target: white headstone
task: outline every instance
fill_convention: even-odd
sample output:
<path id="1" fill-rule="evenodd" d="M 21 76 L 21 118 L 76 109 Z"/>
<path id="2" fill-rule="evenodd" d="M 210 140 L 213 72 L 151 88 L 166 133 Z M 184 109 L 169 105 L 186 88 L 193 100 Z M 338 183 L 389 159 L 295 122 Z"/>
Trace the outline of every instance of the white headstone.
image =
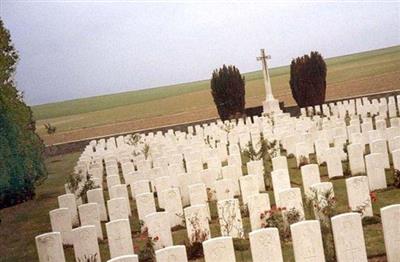
<path id="1" fill-rule="evenodd" d="M 161 249 L 156 251 L 155 253 L 157 262 L 186 262 L 188 261 L 186 251 L 186 249 L 184 245 L 175 245 L 177 246 L 172 246 Z"/>
<path id="2" fill-rule="evenodd" d="M 294 253 L 296 262 L 309 262 L 313 261 L 318 262 L 324 262 L 325 260 L 322 238 L 319 220 L 309 220 L 307 221 L 302 221 L 291 225 L 290 227 L 293 244 Z"/>
<path id="3" fill-rule="evenodd" d="M 58 203 L 60 208 L 68 208 L 71 215 L 72 224 L 75 225 L 79 225 L 79 220 L 75 195 L 70 193 L 71 194 L 66 194 L 58 196 Z"/>
<path id="4" fill-rule="evenodd" d="M 249 217 L 252 231 L 253 230 L 254 230 L 262 228 L 262 224 L 264 220 L 264 217 L 268 214 L 266 214 L 270 209 L 270 202 L 268 193 L 263 193 L 254 195 L 248 197 L 248 203 Z"/>
<path id="5" fill-rule="evenodd" d="M 189 241 L 191 244 L 195 242 L 201 242 L 210 238 L 211 237 L 208 218 L 207 209 L 206 205 L 194 205 L 184 209 L 184 212 L 186 224 L 186 228 L 188 236 Z"/>
<path id="6" fill-rule="evenodd" d="M 154 249 L 156 250 L 164 248 L 173 245 L 173 241 L 169 221 L 169 217 L 167 212 L 155 212 L 150 214 L 145 217 L 145 222 L 148 229 L 148 235 L 154 239 L 158 239 L 154 243 Z"/>
<path id="7" fill-rule="evenodd" d="M 240 185 L 242 200 L 244 204 L 247 204 L 249 196 L 250 197 L 251 196 L 259 193 L 257 181 L 256 177 L 248 175 L 246 176 L 240 177 L 239 182 L 240 180 Z"/>
<path id="8" fill-rule="evenodd" d="M 183 225 L 183 209 L 182 205 L 181 196 L 178 188 L 171 188 L 160 192 L 160 198 L 164 198 L 165 210 L 168 214 L 171 227 L 173 227 L 179 225 Z"/>
<path id="9" fill-rule="evenodd" d="M 91 225 L 95 226 L 96 228 L 97 236 L 99 239 L 103 239 L 102 229 L 100 219 L 100 215 L 99 208 L 97 203 L 90 203 L 86 204 L 83 204 L 78 207 L 80 220 L 82 226 Z"/>
<path id="10" fill-rule="evenodd" d="M 129 214 L 127 209 L 126 200 L 127 202 L 126 198 L 114 198 L 107 201 L 108 210 L 110 218 L 110 221 L 121 219 L 127 219 L 129 218 Z"/>
<path id="11" fill-rule="evenodd" d="M 364 146 L 360 144 L 351 144 L 347 146 L 347 147 L 349 159 L 349 163 L 350 169 L 352 175 L 359 174 L 361 173 L 364 174 L 366 173 L 365 169 L 364 154 L 363 156 L 364 150 Z"/>
<path id="12" fill-rule="evenodd" d="M 106 228 L 110 253 L 111 258 L 113 258 L 124 255 L 130 255 L 134 254 L 133 245 L 131 235 L 131 230 L 130 225 L 128 219 L 119 219 L 106 223 Z"/>
<path id="13" fill-rule="evenodd" d="M 303 205 L 302 200 L 301 192 L 300 188 L 288 188 L 290 189 L 286 189 L 279 191 L 279 199 L 280 207 L 285 208 L 282 212 L 283 215 L 285 220 L 286 220 L 287 213 L 291 211 L 292 210 L 296 210 L 299 214 L 299 218 L 300 220 L 304 220 L 305 218 Z"/>
<path id="14" fill-rule="evenodd" d="M 116 185 L 110 188 L 109 187 L 109 191 L 110 199 L 117 198 L 124 198 L 125 200 L 126 209 L 127 209 L 129 215 L 131 215 L 131 210 L 129 196 L 126 184 L 118 184 L 120 185 Z"/>
<path id="15" fill-rule="evenodd" d="M 290 181 L 289 173 L 287 169 L 278 169 L 273 171 L 272 170 L 271 174 L 273 189 L 276 206 L 280 207 L 279 191 L 291 188 Z"/>
<path id="16" fill-rule="evenodd" d="M 156 212 L 156 209 L 154 197 L 152 193 L 144 193 L 136 196 L 136 203 L 138 215 L 139 219 L 143 221 L 147 215 L 152 213 Z"/>
<path id="17" fill-rule="evenodd" d="M 365 156 L 366 167 L 370 190 L 373 191 L 378 189 L 382 189 L 387 187 L 385 171 L 384 167 L 382 163 L 383 159 L 382 158 L 382 154 L 378 153 L 374 153 Z"/>
<path id="18" fill-rule="evenodd" d="M 106 209 L 103 191 L 101 188 L 97 188 L 97 189 L 88 190 L 87 193 L 88 202 L 91 203 L 97 203 L 99 207 L 100 217 L 101 221 L 108 221 L 107 211 Z"/>
<path id="19" fill-rule="evenodd" d="M 319 166 L 316 164 L 309 164 L 301 167 L 301 173 L 303 185 L 304 192 L 306 196 L 310 194 L 310 186 L 316 183 L 319 183 L 320 181 L 320 177 Z"/>
<path id="20" fill-rule="evenodd" d="M 220 179 L 222 180 L 217 180 L 215 183 L 216 193 L 216 197 L 217 201 L 227 200 L 228 199 L 232 199 L 234 196 L 234 184 L 232 180 L 230 179 Z"/>
<path id="21" fill-rule="evenodd" d="M 59 232 L 50 232 L 52 233 L 47 233 L 36 236 L 35 239 L 38 254 L 39 260 L 39 262 L 61 262 L 65 261 L 65 259 L 62 242 L 61 233 Z"/>
<path id="22" fill-rule="evenodd" d="M 62 243 L 66 245 L 73 245 L 72 226 L 71 215 L 69 209 L 67 208 L 58 208 L 60 209 L 55 209 L 50 211 L 49 213 L 52 231 L 55 232 L 60 232 L 61 234 L 62 239 Z"/>
<path id="23" fill-rule="evenodd" d="M 97 231 L 94 225 L 89 225 L 87 226 L 82 226 L 77 228 L 72 231 L 73 232 L 74 242 L 73 242 L 75 258 L 76 261 L 101 261 L 100 253 L 97 238 Z"/>
<path id="24" fill-rule="evenodd" d="M 330 148 L 326 150 L 326 156 L 325 154 L 326 159 L 328 174 L 329 178 L 338 177 L 344 176 L 343 175 L 343 170 L 340 153 L 338 149 L 339 148 Z"/>
<path id="25" fill-rule="evenodd" d="M 361 215 L 357 213 L 345 213 L 343 214 L 337 215 L 331 218 L 332 224 L 332 228 L 336 253 L 336 257 L 338 262 L 367 262 L 367 256 L 364 238 L 362 225 L 361 220 Z"/>
<path id="26" fill-rule="evenodd" d="M 388 262 L 393 262 L 400 261 L 400 219 L 399 221 L 400 215 L 400 204 L 395 204 L 381 208 L 381 214 L 382 222 L 384 237 L 386 252 Z"/>
<path id="27" fill-rule="evenodd" d="M 220 261 L 229 262 L 236 262 L 235 254 L 234 249 L 232 237 L 216 237 L 203 242 L 204 256 L 206 262 L 222 262 Z"/>
<path id="28" fill-rule="evenodd" d="M 244 233 L 242 224 L 242 220 L 239 205 L 239 201 L 236 199 L 230 199 L 217 202 L 217 206 L 221 233 L 222 236 L 229 236 L 239 238 L 244 238 Z"/>
<path id="29" fill-rule="evenodd" d="M 249 237 L 253 262 L 283 262 L 283 258 L 282 253 L 281 246 L 278 229 L 276 228 L 264 228 L 262 229 L 254 230 L 249 233 Z"/>
<path id="30" fill-rule="evenodd" d="M 361 210 L 363 216 L 373 216 L 372 204 L 370 194 L 368 182 L 368 178 L 365 176 L 357 176 L 355 177 L 346 179 L 347 194 L 349 205 L 352 211 L 356 211 L 360 212 Z"/>

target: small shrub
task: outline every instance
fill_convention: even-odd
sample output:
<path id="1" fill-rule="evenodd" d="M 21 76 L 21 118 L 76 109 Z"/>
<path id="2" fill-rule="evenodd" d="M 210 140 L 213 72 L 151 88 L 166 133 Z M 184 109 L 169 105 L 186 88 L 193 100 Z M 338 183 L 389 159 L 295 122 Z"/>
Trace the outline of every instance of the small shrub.
<path id="1" fill-rule="evenodd" d="M 70 174 L 67 178 L 67 186 L 70 191 L 75 194 L 76 198 L 81 198 L 85 204 L 87 201 L 87 194 L 86 196 L 87 191 L 91 190 L 92 189 L 98 188 L 91 179 L 91 176 L 87 174 L 86 176 L 86 180 L 87 181 L 83 182 L 83 177 L 85 177 L 80 174 L 82 173 L 72 173 L 74 174 Z"/>
<path id="2" fill-rule="evenodd" d="M 56 127 L 51 125 L 50 123 L 45 123 L 44 126 L 45 127 L 48 134 L 54 134 L 56 131 Z"/>

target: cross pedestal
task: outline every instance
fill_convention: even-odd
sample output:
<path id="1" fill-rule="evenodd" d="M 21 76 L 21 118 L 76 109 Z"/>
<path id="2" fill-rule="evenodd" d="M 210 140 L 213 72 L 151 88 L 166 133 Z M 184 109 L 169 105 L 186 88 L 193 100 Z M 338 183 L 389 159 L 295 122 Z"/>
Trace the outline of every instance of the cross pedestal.
<path id="1" fill-rule="evenodd" d="M 262 67 L 264 79 L 264 83 L 266 95 L 266 99 L 263 103 L 263 113 L 268 114 L 276 113 L 280 113 L 282 112 L 279 107 L 279 100 L 275 99 L 272 93 L 272 91 L 269 74 L 267 62 L 267 58 L 268 59 L 272 58 L 268 55 L 266 57 L 264 49 L 261 49 L 261 56 L 256 58 L 258 59 L 257 60 L 262 62 Z"/>

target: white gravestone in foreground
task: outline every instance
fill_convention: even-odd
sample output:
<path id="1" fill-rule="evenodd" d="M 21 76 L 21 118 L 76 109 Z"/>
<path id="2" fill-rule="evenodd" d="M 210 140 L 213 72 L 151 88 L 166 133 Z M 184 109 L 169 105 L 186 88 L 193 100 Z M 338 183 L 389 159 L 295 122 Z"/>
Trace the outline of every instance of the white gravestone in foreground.
<path id="1" fill-rule="evenodd" d="M 46 233 L 35 237 L 35 239 L 39 260 L 39 262 L 61 262 L 65 261 L 65 259 L 62 242 L 61 236 L 60 232 L 53 232 L 49 233 Z"/>
<path id="2" fill-rule="evenodd" d="M 281 206 L 279 196 L 279 192 L 283 190 L 291 188 L 289 174 L 287 169 L 279 169 L 271 172 L 271 174 L 273 189 L 276 206 L 279 207 Z"/>
<path id="3" fill-rule="evenodd" d="M 66 245 L 73 245 L 72 226 L 71 215 L 69 209 L 67 208 L 58 208 L 60 209 L 51 210 L 49 213 L 52 231 L 55 232 L 60 232 L 61 234 L 62 239 L 62 243 Z"/>
<path id="4" fill-rule="evenodd" d="M 281 211 L 285 221 L 288 222 L 287 219 L 287 213 L 292 210 L 296 210 L 299 214 L 299 220 L 304 220 L 305 218 L 303 205 L 302 200 L 301 192 L 300 188 L 288 188 L 290 189 L 280 190 L 279 194 L 280 207 L 285 208 L 285 210 Z"/>
<path id="5" fill-rule="evenodd" d="M 370 190 L 373 191 L 378 189 L 382 189 L 387 187 L 385 171 L 384 167 L 382 163 L 382 154 L 378 153 L 371 153 L 373 154 L 366 155 L 365 158 L 367 174 L 369 185 Z"/>
<path id="6" fill-rule="evenodd" d="M 338 262 L 367 262 L 367 256 L 364 237 L 362 225 L 361 220 L 361 215 L 358 213 L 344 213 L 331 218 L 332 224 L 332 228 L 336 253 L 336 257 Z"/>
<path id="7" fill-rule="evenodd" d="M 128 219 L 129 217 L 129 211 L 128 213 L 126 202 L 127 202 L 126 198 L 121 198 L 123 197 L 119 198 L 114 198 L 107 201 L 108 210 L 110 218 L 110 221 L 121 219 Z"/>
<path id="8" fill-rule="evenodd" d="M 147 215 L 156 212 L 156 209 L 154 197 L 152 193 L 144 193 L 142 194 L 136 195 L 136 203 L 138 215 L 139 219 L 143 221 Z"/>
<path id="9" fill-rule="evenodd" d="M 271 228 L 266 228 L 255 230 L 249 233 L 249 237 L 253 262 L 283 262 L 283 259 L 279 234 L 278 229 L 270 227 Z"/>
<path id="10" fill-rule="evenodd" d="M 350 170 L 352 175 L 358 174 L 362 173 L 363 175 L 365 172 L 365 164 L 363 152 L 364 152 L 364 146 L 360 144 L 351 144 L 347 146 L 347 147 L 349 159 Z"/>
<path id="11" fill-rule="evenodd" d="M 106 228 L 110 253 L 111 258 L 113 258 L 124 255 L 130 255 L 134 254 L 132 238 L 131 237 L 131 230 L 130 225 L 128 219 L 119 219 L 121 220 L 116 220 L 106 223 Z"/>
<path id="12" fill-rule="evenodd" d="M 169 221 L 169 217 L 167 212 L 155 212 L 150 214 L 145 217 L 145 222 L 148 229 L 148 235 L 154 239 L 158 239 L 154 244 L 154 249 L 156 250 L 173 245 L 173 241 Z"/>
<path id="13" fill-rule="evenodd" d="M 343 175 L 343 169 L 340 154 L 338 148 L 330 148 L 326 150 L 326 153 L 325 158 L 326 156 L 327 169 L 329 178 L 338 177 L 342 177 Z"/>
<path id="14" fill-rule="evenodd" d="M 384 238 L 386 251 L 388 262 L 393 262 L 400 261 L 400 204 L 395 204 L 393 205 L 387 206 L 381 209 L 382 224 L 383 228 Z"/>
<path id="15" fill-rule="evenodd" d="M 186 249 L 184 245 L 175 245 L 177 246 L 172 246 L 161 249 L 156 251 L 155 253 L 157 262 L 186 262 L 188 261 L 186 251 Z"/>
<path id="16" fill-rule="evenodd" d="M 359 176 L 346 179 L 346 184 L 347 194 L 349 205 L 352 211 L 362 211 L 362 216 L 373 216 L 372 204 L 370 194 L 368 182 L 368 178 L 365 176 Z"/>
<path id="17" fill-rule="evenodd" d="M 103 239 L 102 226 L 101 228 L 100 215 L 99 208 L 97 203 L 87 203 L 89 204 L 84 204 L 79 206 L 78 208 L 80 220 L 82 226 L 91 225 L 96 226 L 97 236 L 99 239 Z"/>
<path id="18" fill-rule="evenodd" d="M 116 185 L 110 188 L 109 191 L 110 199 L 117 198 L 124 198 L 126 203 L 126 205 L 127 211 L 130 217 L 132 213 L 131 210 L 129 196 L 126 184 L 119 184 L 121 185 Z"/>
<path id="19" fill-rule="evenodd" d="M 240 177 L 239 182 L 240 180 L 240 185 L 242 200 L 245 205 L 248 203 L 248 198 L 251 196 L 259 193 L 257 181 L 256 177 L 254 176 L 247 175 L 247 176 Z"/>
<path id="20" fill-rule="evenodd" d="M 103 189 L 99 188 L 96 189 L 88 190 L 87 193 L 88 202 L 91 203 L 97 203 L 99 206 L 100 217 L 101 221 L 108 221 L 107 211 L 106 209 L 103 191 Z"/>
<path id="21" fill-rule="evenodd" d="M 230 179 L 220 179 L 222 180 L 217 180 L 215 183 L 216 193 L 216 197 L 217 201 L 220 201 L 234 198 L 234 184 L 232 180 Z"/>
<path id="22" fill-rule="evenodd" d="M 160 192 L 160 198 L 164 198 L 165 210 L 168 214 L 171 227 L 184 224 L 183 223 L 183 209 L 181 200 L 181 196 L 178 188 L 171 188 Z"/>
<path id="23" fill-rule="evenodd" d="M 186 228 L 188 236 L 189 241 L 191 244 L 195 242 L 201 242 L 210 238 L 211 237 L 208 218 L 207 217 L 207 207 L 204 205 L 194 205 L 184 209 L 184 213 L 186 224 Z"/>
<path id="24" fill-rule="evenodd" d="M 270 202 L 268 193 L 263 193 L 254 195 L 248 197 L 248 203 L 249 217 L 252 231 L 253 230 L 254 230 L 262 228 L 262 223 L 264 223 L 266 214 L 270 209 Z M 264 217 L 262 217 L 262 214 L 264 214 Z"/>
<path id="25" fill-rule="evenodd" d="M 75 196 L 74 194 L 66 194 L 58 196 L 58 203 L 60 208 L 68 208 L 71 215 L 71 220 L 73 225 L 79 225 L 79 221 L 77 207 Z"/>
<path id="26" fill-rule="evenodd" d="M 290 227 L 293 244 L 294 253 L 296 262 L 309 262 L 313 261 L 318 262 L 324 262 L 325 260 L 322 238 L 319 220 L 307 220 L 309 221 L 304 221 L 293 224 Z"/>
<path id="27" fill-rule="evenodd" d="M 97 234 L 95 226 L 91 225 L 87 225 L 89 226 L 84 226 L 73 229 L 74 245 L 73 243 L 74 248 L 74 252 L 76 261 L 101 261 L 100 253 L 97 238 Z"/>
<path id="28" fill-rule="evenodd" d="M 236 262 L 234 249 L 232 237 L 216 237 L 203 242 L 204 256 L 205 261 L 208 262 Z"/>
<path id="29" fill-rule="evenodd" d="M 239 205 L 239 201 L 236 199 L 230 199 L 217 202 L 217 206 L 221 233 L 222 236 L 228 236 L 240 238 L 244 237 L 244 233 L 242 223 L 241 215 Z"/>
<path id="30" fill-rule="evenodd" d="M 316 183 L 320 183 L 320 177 L 319 168 L 317 164 L 309 164 L 301 167 L 301 173 L 303 185 L 304 193 L 306 196 L 310 195 L 310 186 Z"/>

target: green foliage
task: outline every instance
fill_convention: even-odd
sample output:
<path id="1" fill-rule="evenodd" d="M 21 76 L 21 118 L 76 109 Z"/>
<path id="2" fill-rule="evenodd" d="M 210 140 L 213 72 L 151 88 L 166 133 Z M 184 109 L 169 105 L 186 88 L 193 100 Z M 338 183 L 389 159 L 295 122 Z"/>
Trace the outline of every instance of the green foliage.
<path id="1" fill-rule="evenodd" d="M 81 198 L 86 204 L 87 200 L 87 191 L 91 190 L 92 189 L 98 188 L 91 179 L 91 175 L 86 175 L 86 179 L 84 181 L 84 176 L 80 173 L 71 173 L 67 178 L 67 186 L 70 191 L 74 193 L 77 198 Z"/>
<path id="2" fill-rule="evenodd" d="M 229 66 L 223 65 L 223 67 L 219 69 L 214 70 L 212 75 L 211 84 L 211 92 L 220 117 L 223 120 L 234 118 L 243 115 L 245 111 L 245 78 L 241 75 L 239 70 L 234 66 Z"/>
<path id="3" fill-rule="evenodd" d="M 310 55 L 305 55 L 292 60 L 290 67 L 290 81 L 289 81 L 293 97 L 297 103 L 299 107 L 303 107 L 323 104 L 325 100 L 326 82 L 327 68 L 323 57 L 317 52 L 311 52 Z"/>
<path id="4" fill-rule="evenodd" d="M 32 117 L 31 109 L 24 103 L 22 93 L 17 90 L 13 77 L 14 77 L 18 55 L 11 42 L 11 38 L 8 30 L 4 28 L 3 22 L 0 19 L 0 208 L 2 208 L 20 203 L 33 198 L 35 194 L 35 186 L 46 178 L 47 174 L 43 159 L 43 153 L 44 147 L 42 142 L 35 132 L 35 123 Z"/>

